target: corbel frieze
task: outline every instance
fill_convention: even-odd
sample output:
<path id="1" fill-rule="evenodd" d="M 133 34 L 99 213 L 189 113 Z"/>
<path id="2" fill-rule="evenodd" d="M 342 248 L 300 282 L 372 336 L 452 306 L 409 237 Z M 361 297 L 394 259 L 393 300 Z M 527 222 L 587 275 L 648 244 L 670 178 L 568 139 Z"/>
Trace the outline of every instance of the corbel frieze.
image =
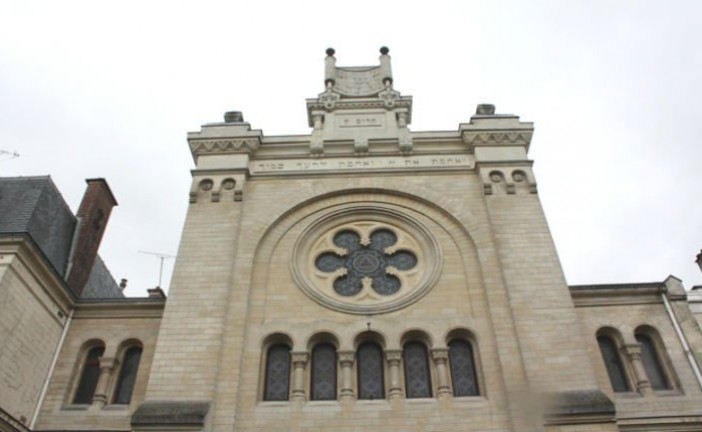
<path id="1" fill-rule="evenodd" d="M 471 148 L 476 146 L 489 144 L 492 145 L 512 145 L 529 146 L 533 135 L 533 131 L 496 131 L 462 131 L 462 141 Z"/>
<path id="2" fill-rule="evenodd" d="M 191 140 L 189 143 L 192 154 L 223 153 L 253 153 L 260 147 L 261 143 L 260 139 L 254 138 L 243 138 L 241 139 L 219 139 L 197 140 Z"/>

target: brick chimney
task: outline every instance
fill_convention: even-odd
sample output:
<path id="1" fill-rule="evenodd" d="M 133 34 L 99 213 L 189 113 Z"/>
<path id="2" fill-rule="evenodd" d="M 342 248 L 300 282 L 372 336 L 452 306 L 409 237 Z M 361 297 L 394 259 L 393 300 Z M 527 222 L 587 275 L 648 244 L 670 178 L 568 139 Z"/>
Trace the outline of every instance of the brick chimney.
<path id="1" fill-rule="evenodd" d="M 78 221 L 66 280 L 68 287 L 80 298 L 89 277 L 112 209 L 117 203 L 105 179 L 86 179 L 87 187 L 79 209 L 77 213 Z"/>

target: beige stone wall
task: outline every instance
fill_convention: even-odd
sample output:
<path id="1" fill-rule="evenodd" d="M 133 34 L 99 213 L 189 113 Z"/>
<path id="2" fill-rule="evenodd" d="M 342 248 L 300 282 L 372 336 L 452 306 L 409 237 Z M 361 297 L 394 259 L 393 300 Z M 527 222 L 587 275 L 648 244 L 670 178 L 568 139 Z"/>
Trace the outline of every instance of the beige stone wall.
<path id="1" fill-rule="evenodd" d="M 584 335 L 583 343 L 587 348 L 592 363 L 595 367 L 598 382 L 616 404 L 618 417 L 620 425 L 646 424 L 646 417 L 661 417 L 654 422 L 668 421 L 665 418 L 683 417 L 693 415 L 690 419 L 701 420 L 695 414 L 702 403 L 702 392 L 663 304 L 658 293 L 644 296 L 632 297 L 625 301 L 615 298 L 606 298 L 599 304 L 593 304 L 593 299 L 582 299 L 577 301 L 577 309 Z M 673 384 L 673 390 L 653 391 L 642 394 L 636 391 L 636 384 L 632 382 L 633 392 L 613 393 L 596 339 L 597 331 L 603 328 L 613 328 L 620 336 L 623 344 L 637 344 L 634 333 L 639 326 L 650 326 L 658 332 L 663 345 L 662 356 L 665 362 L 665 367 Z M 630 362 L 625 360 L 625 366 L 630 379 L 634 374 Z"/>
<path id="2" fill-rule="evenodd" d="M 65 306 L 60 299 L 55 298 L 51 293 L 62 289 L 57 280 L 50 275 L 42 260 L 30 246 L 22 242 L 0 244 L 0 407 L 22 423 L 28 426 L 34 412 L 68 313 Z"/>
<path id="3" fill-rule="evenodd" d="M 211 430 L 282 428 L 294 430 L 367 426 L 393 426 L 411 430 L 457 427 L 470 430 L 511 429 L 506 382 L 517 388 L 531 379 L 545 379 L 550 389 L 567 390 L 597 387 L 583 347 L 577 320 L 538 201 L 527 189 L 503 198 L 502 209 L 515 211 L 520 222 L 517 228 L 496 209 L 489 213 L 481 181 L 474 173 L 432 173 L 428 174 L 250 178 L 244 187 L 242 202 L 229 199 L 212 200 L 209 191 L 199 191 L 191 203 L 146 398 L 150 400 L 212 400 Z M 329 332 L 341 351 L 352 351 L 369 324 L 383 338 L 386 351 L 401 349 L 403 337 L 413 331 L 421 331 L 429 339 L 429 348 L 446 348 L 446 335 L 453 329 L 464 329 L 475 336 L 482 396 L 465 398 L 444 397 L 419 400 L 303 402 L 262 402 L 262 363 L 265 337 L 277 332 L 291 337 L 294 352 L 309 352 L 315 334 Z M 308 297 L 296 286 L 290 267 L 292 249 L 308 225 L 331 211 L 369 205 L 399 210 L 424 226 L 439 243 L 444 263 L 438 282 L 422 299 L 400 310 L 368 316 L 345 313 L 329 309 Z M 510 298 L 510 288 L 522 293 L 530 292 L 538 286 L 556 303 L 563 329 L 558 333 L 543 319 L 531 330 L 525 294 Z M 532 333 L 543 330 L 573 350 L 566 355 Z M 517 337 L 513 311 L 522 311 L 524 345 Z M 437 364 L 431 361 L 435 396 L 437 388 Z M 523 240 L 532 225 L 538 241 Z M 309 397 L 309 363 L 305 371 L 305 391 Z M 524 268 L 544 259 L 537 272 Z M 518 255 L 499 250 L 520 246 Z M 523 278 L 511 288 L 504 281 L 515 281 L 520 273 Z M 553 361 L 543 361 L 544 349 Z M 511 272 L 506 280 L 503 266 Z"/>
<path id="4" fill-rule="evenodd" d="M 94 430 L 98 429 L 119 430 L 130 430 L 130 416 L 143 401 L 150 372 L 156 340 L 158 335 L 163 304 L 140 303 L 135 298 L 133 306 L 124 303 L 112 305 L 108 303 L 97 306 L 79 306 L 75 314 L 59 356 L 37 424 L 37 429 L 79 429 Z M 107 386 L 108 404 L 104 406 L 97 404 L 89 405 L 73 405 L 72 400 L 79 378 L 86 349 L 93 342 L 103 342 L 105 346 L 104 358 L 116 358 L 115 368 L 108 375 Z M 111 403 L 119 371 L 120 361 L 127 346 L 144 346 L 130 405 L 116 405 Z"/>

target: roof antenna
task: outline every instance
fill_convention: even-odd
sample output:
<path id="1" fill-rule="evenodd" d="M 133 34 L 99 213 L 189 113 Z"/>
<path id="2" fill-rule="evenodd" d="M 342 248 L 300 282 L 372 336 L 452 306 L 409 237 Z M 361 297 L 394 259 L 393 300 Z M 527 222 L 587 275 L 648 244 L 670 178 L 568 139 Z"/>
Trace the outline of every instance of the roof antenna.
<path id="1" fill-rule="evenodd" d="M 161 288 L 162 278 L 163 266 L 165 258 L 166 259 L 175 258 L 175 256 L 173 255 L 166 254 L 154 252 L 144 251 L 142 251 L 140 249 L 139 253 L 147 254 L 155 256 L 159 258 L 160 259 L 160 263 L 159 278 L 157 288 Z"/>
<path id="2" fill-rule="evenodd" d="M 19 153 L 15 151 L 11 151 L 0 149 L 0 156 L 9 156 L 8 159 L 14 159 L 20 157 Z"/>

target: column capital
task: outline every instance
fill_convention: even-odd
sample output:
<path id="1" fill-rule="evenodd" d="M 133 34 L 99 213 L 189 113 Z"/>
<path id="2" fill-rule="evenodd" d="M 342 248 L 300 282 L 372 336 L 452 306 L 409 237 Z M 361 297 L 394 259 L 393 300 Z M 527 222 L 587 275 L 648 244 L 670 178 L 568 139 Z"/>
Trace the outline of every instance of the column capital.
<path id="1" fill-rule="evenodd" d="M 621 349 L 622 352 L 630 358 L 640 358 L 642 349 L 640 344 L 638 343 L 632 343 L 630 344 L 624 344 Z"/>
<path id="2" fill-rule="evenodd" d="M 352 365 L 355 359 L 355 352 L 353 351 L 338 351 L 337 353 L 339 361 L 342 365 L 343 364 L 347 363 Z"/>
<path id="3" fill-rule="evenodd" d="M 448 359 L 448 352 L 449 352 L 448 348 L 433 348 L 430 350 L 432 358 L 436 361 L 447 361 Z"/>
<path id="4" fill-rule="evenodd" d="M 389 363 L 400 362 L 402 358 L 402 350 L 386 350 L 385 353 L 386 359 Z"/>
<path id="5" fill-rule="evenodd" d="M 301 364 L 304 366 L 308 361 L 309 357 L 309 353 L 305 352 L 291 352 L 291 357 L 293 365 L 296 365 Z"/>

